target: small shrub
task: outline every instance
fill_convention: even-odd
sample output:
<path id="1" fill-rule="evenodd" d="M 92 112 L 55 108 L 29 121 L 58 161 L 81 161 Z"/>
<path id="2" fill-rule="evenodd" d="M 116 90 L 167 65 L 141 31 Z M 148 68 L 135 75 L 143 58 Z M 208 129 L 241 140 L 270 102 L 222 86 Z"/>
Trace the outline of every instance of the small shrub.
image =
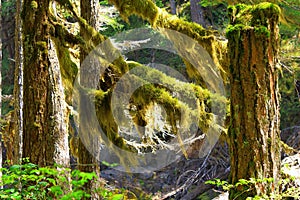
<path id="1" fill-rule="evenodd" d="M 266 178 L 260 179 L 250 178 L 250 180 L 242 179 L 241 179 L 235 184 L 231 184 L 226 181 L 218 179 L 210 180 L 205 182 L 206 184 L 210 184 L 215 185 L 218 187 L 222 187 L 223 190 L 228 191 L 235 188 L 242 186 L 244 186 L 244 188 L 249 188 L 246 190 L 250 191 L 255 189 L 255 187 L 264 187 L 262 188 L 270 194 L 268 195 L 257 195 L 254 197 L 248 197 L 247 200 L 254 200 L 271 199 L 275 199 L 280 200 L 278 199 L 293 198 L 298 199 L 300 196 L 300 188 L 297 188 L 293 186 L 293 184 L 294 178 L 290 178 L 280 179 L 277 184 L 279 186 L 275 188 L 273 178 Z M 276 191 L 277 192 L 273 192 L 271 191 Z"/>
<path id="2" fill-rule="evenodd" d="M 85 184 L 96 180 L 96 174 L 83 172 L 76 170 L 71 171 L 71 169 L 59 166 L 47 167 L 40 167 L 34 164 L 28 162 L 24 164 L 8 166 L 1 168 L 2 176 L 0 180 L 0 186 L 3 186 L 0 190 L 0 199 L 5 199 L 24 200 L 29 199 L 36 200 L 53 199 L 70 200 L 68 199 L 77 200 L 84 199 L 90 197 L 92 191 L 87 191 L 83 188 Z M 111 199 L 116 200 L 123 199 L 124 193 L 108 191 L 106 188 L 98 188 L 92 192 L 96 192 L 104 199 Z"/>

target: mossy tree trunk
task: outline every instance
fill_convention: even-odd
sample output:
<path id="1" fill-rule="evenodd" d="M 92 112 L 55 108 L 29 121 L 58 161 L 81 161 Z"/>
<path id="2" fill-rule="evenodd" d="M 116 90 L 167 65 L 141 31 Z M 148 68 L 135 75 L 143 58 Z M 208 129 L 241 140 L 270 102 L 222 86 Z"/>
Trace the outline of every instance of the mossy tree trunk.
<path id="1" fill-rule="evenodd" d="M 87 116 L 80 116 L 80 121 L 79 130 L 80 138 L 78 144 L 78 159 L 79 167 L 78 167 L 81 171 L 88 172 L 95 172 L 99 178 L 100 176 L 100 168 L 97 162 L 98 162 L 99 157 L 95 158 L 92 152 L 87 149 L 87 144 L 95 144 L 95 142 L 87 141 L 88 140 L 94 140 L 86 134 L 81 134 L 86 132 L 84 124 L 86 119 L 82 119 Z M 80 67 L 80 84 L 84 87 L 92 89 L 96 89 L 99 81 L 100 76 L 97 72 L 99 66 L 92 60 L 90 61 L 90 65 L 82 64 L 88 55 L 88 53 L 84 49 L 80 49 L 80 61 L 82 65 Z M 98 16 L 99 6 L 98 8 L 99 1 L 95 0 L 80 0 L 81 17 L 85 19 L 89 25 L 93 27 L 95 30 L 99 29 L 98 25 L 99 19 L 98 21 Z M 81 27 L 80 32 L 81 36 L 85 41 L 89 41 L 90 37 L 84 28 Z M 86 190 L 92 190 L 97 186 L 90 182 L 85 185 Z M 80 110 L 85 109 L 85 102 L 82 98 L 80 101 Z M 94 193 L 92 199 L 93 198 L 100 198 Z M 100 144 L 99 144 L 93 149 L 95 150 L 99 148 Z M 88 148 L 94 148 L 89 146 Z"/>
<path id="2" fill-rule="evenodd" d="M 279 177 L 280 148 L 279 145 L 279 102 L 278 79 L 276 66 L 277 60 L 279 36 L 278 31 L 279 8 L 273 4 L 265 3 L 252 7 L 242 6 L 230 8 L 231 16 L 231 24 L 227 31 L 227 36 L 229 40 L 230 62 L 231 104 L 231 119 L 229 131 L 231 167 L 230 181 L 234 184 L 240 179 L 259 178 L 257 179 L 269 178 L 273 178 L 275 184 Z M 263 183 L 258 183 L 254 186 L 241 186 L 230 191 L 230 199 L 247 199 L 245 197 L 271 193 L 276 186 Z"/>
<path id="3" fill-rule="evenodd" d="M 23 117 L 24 121 L 23 132 L 23 157 L 29 157 L 30 161 L 41 166 L 53 165 L 55 163 L 65 165 L 69 164 L 69 152 L 67 138 L 67 130 L 65 122 L 65 110 L 66 106 L 64 102 L 64 96 L 61 84 L 59 68 L 57 58 L 54 56 L 55 52 L 53 44 L 50 38 L 50 32 L 53 27 L 51 26 L 48 18 L 49 14 L 49 0 L 40 0 L 38 1 L 24 0 L 22 14 L 23 26 L 24 70 L 24 112 Z"/>

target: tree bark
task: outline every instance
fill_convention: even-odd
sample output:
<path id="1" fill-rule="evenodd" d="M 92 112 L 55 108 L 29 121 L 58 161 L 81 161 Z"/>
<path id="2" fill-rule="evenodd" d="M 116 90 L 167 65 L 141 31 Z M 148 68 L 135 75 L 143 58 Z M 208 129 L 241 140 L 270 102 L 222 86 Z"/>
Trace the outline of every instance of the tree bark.
<path id="1" fill-rule="evenodd" d="M 23 0 L 17 0 L 16 5 L 16 17 L 15 21 L 16 25 L 15 30 L 15 65 L 14 88 L 14 122 L 15 120 L 14 127 L 14 136 L 15 136 L 13 148 L 14 152 L 13 162 L 18 163 L 22 157 L 23 135 L 23 53 L 22 34 L 21 15 L 20 17 L 22 7 L 23 5 Z"/>
<path id="2" fill-rule="evenodd" d="M 79 170 L 86 172 L 95 172 L 98 178 L 100 175 L 100 167 L 98 163 L 100 154 L 96 149 L 99 149 L 100 145 L 95 141 L 87 141 L 93 139 L 87 135 L 82 133 L 86 132 L 83 123 L 85 123 L 87 119 L 82 119 L 87 116 L 80 115 L 79 134 L 80 135 L 78 143 L 78 156 Z M 90 60 L 90 65 L 84 64 L 80 66 L 80 84 L 84 87 L 92 89 L 96 89 L 99 81 L 100 76 L 98 66 L 94 60 Z M 96 30 L 99 30 L 99 26 L 98 13 L 99 9 L 98 5 L 100 0 L 81 0 L 80 3 L 81 17 L 87 20 L 87 23 L 91 26 Z M 82 48 L 80 51 L 80 59 L 81 65 L 85 59 L 88 55 Z M 80 31 L 81 35 L 86 41 L 90 40 L 88 35 L 85 30 L 86 29 L 81 28 Z M 86 190 L 90 190 L 91 191 L 98 186 L 90 182 L 85 185 Z M 80 106 L 80 110 L 84 109 L 86 105 L 81 97 Z M 99 197 L 96 193 L 92 192 L 92 199 L 98 199 Z M 94 155 L 96 151 L 99 154 Z M 94 152 L 90 152 L 92 147 L 93 151 Z"/>
<path id="3" fill-rule="evenodd" d="M 176 0 L 170 0 L 170 4 L 171 14 L 176 15 L 177 15 L 176 4 Z"/>
<path id="4" fill-rule="evenodd" d="M 55 163 L 65 165 L 69 164 L 69 152 L 67 140 L 67 129 L 65 123 L 65 110 L 64 95 L 61 86 L 60 74 L 57 60 L 53 56 L 53 46 L 50 37 L 51 26 L 48 18 L 49 14 L 49 0 L 34 1 L 28 0 L 24 0 L 22 15 L 23 23 L 22 30 L 23 28 L 24 66 L 24 112 L 23 117 L 24 121 L 23 132 L 23 157 L 29 157 L 30 161 L 41 166 L 49 166 Z"/>
<path id="5" fill-rule="evenodd" d="M 200 0 L 190 0 L 190 5 L 191 15 L 192 21 L 197 23 L 204 27 L 206 27 L 206 25 L 204 17 L 204 10 L 202 6 L 200 4 Z"/>
<path id="6" fill-rule="evenodd" d="M 268 3 L 264 3 L 253 7 L 243 15 L 236 17 L 239 11 L 236 7 L 232 7 L 228 10 L 231 12 L 231 25 L 228 29 L 227 36 L 229 40 L 230 62 L 231 106 L 231 119 L 229 131 L 231 167 L 230 181 L 234 184 L 240 179 L 259 178 L 257 179 L 269 178 L 273 178 L 275 185 L 279 175 L 280 150 L 279 141 L 279 102 L 278 79 L 276 65 L 278 61 L 279 35 L 278 27 L 279 11 L 279 7 Z M 230 191 L 230 199 L 246 199 L 246 197 L 264 194 L 274 191 L 274 185 L 268 186 L 264 183 L 258 184 L 249 188 L 241 186 Z"/>
<path id="7" fill-rule="evenodd" d="M 49 81 L 50 97 L 53 103 L 49 106 L 52 119 L 50 124 L 49 124 L 51 128 L 50 133 L 54 139 L 55 146 L 54 159 L 55 163 L 62 165 L 65 167 L 69 167 L 70 162 L 68 134 L 69 126 L 68 128 L 69 122 L 69 111 L 67 108 L 67 104 L 65 100 L 65 94 L 61 74 L 59 61 L 57 57 L 57 48 L 52 40 L 50 38 L 49 44 L 49 48 L 48 53 L 50 64 L 49 71 L 50 79 Z"/>

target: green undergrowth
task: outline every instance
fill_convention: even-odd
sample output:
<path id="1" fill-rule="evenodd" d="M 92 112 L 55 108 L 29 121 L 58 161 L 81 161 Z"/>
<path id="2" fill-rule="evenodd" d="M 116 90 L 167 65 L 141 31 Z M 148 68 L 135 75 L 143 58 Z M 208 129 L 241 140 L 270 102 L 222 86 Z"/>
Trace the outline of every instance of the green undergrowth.
<path id="1" fill-rule="evenodd" d="M 256 195 L 253 197 L 247 197 L 246 200 L 264 200 L 275 199 L 277 200 L 289 198 L 299 199 L 300 195 L 300 188 L 294 187 L 293 184 L 295 178 L 291 177 L 286 177 L 288 178 L 282 178 L 276 183 L 275 183 L 273 178 L 250 178 L 249 180 L 243 179 L 239 179 L 237 183 L 233 184 L 231 184 L 224 180 L 216 179 L 207 181 L 204 183 L 214 185 L 221 188 L 225 191 L 233 190 L 237 191 L 242 188 L 246 189 L 247 191 L 251 191 L 256 189 L 254 188 L 259 188 L 264 190 L 266 194 Z M 238 196 L 235 197 L 238 198 Z"/>
<path id="2" fill-rule="evenodd" d="M 25 160 L 25 164 L 15 165 L 7 165 L 1 168 L 2 176 L 0 180 L 0 199 L 15 199 L 13 200 L 24 199 L 49 200 L 56 199 L 66 200 L 73 199 L 75 200 L 86 199 L 97 194 L 101 199 L 108 200 L 133 199 L 138 199 L 134 193 L 124 189 L 111 189 L 114 187 L 107 187 L 106 183 L 101 183 L 94 172 L 90 173 L 82 172 L 78 170 L 73 170 L 59 166 L 40 167 Z M 91 191 L 84 190 L 84 185 L 90 183 L 95 183 L 98 181 L 95 185 L 100 186 Z"/>

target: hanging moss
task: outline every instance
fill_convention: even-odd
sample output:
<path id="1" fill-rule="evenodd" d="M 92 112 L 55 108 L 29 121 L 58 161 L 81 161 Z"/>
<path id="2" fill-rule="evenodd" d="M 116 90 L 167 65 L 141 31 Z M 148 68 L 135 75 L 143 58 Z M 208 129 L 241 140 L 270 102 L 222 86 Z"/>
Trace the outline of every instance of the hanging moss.
<path id="1" fill-rule="evenodd" d="M 122 17 L 126 22 L 129 22 L 128 17 L 134 14 L 140 15 L 142 18 L 148 21 L 153 25 L 155 26 L 156 21 L 158 16 L 158 13 L 159 9 L 158 8 L 153 1 L 149 1 L 135 0 L 136 1 L 130 0 L 110 0 L 110 2 L 115 4 L 118 10 L 119 10 Z M 142 10 L 143 12 L 141 13 L 140 11 Z"/>
<path id="2" fill-rule="evenodd" d="M 207 30 L 197 23 L 193 23 L 180 19 L 176 16 L 170 14 L 163 10 L 159 8 L 150 0 L 124 0 L 126 1 L 118 0 L 110 0 L 116 7 L 119 11 L 121 15 L 127 17 L 133 14 L 140 16 L 147 20 L 153 27 L 159 27 L 174 30 L 184 34 L 194 39 L 207 50 L 216 65 L 221 71 L 224 78 L 226 77 L 225 72 L 227 68 L 226 66 L 228 62 L 226 54 L 227 50 L 224 46 L 222 41 L 218 41 L 214 35 L 216 32 L 211 30 Z"/>
<path id="3" fill-rule="evenodd" d="M 155 102 L 163 106 L 168 114 L 167 121 L 172 127 L 174 134 L 178 134 L 180 139 L 180 134 L 177 130 L 178 121 L 183 126 L 187 126 L 192 123 L 188 120 L 192 117 L 199 118 L 199 127 L 205 132 L 212 123 L 213 114 L 208 112 L 212 103 L 223 104 L 225 100 L 196 85 L 188 83 L 183 83 L 174 78 L 169 77 L 159 71 L 134 62 L 125 62 L 121 55 L 114 62 L 109 65 L 109 69 L 113 72 L 114 76 L 102 76 L 103 80 L 102 84 L 106 86 L 105 91 L 101 90 L 84 90 L 90 95 L 95 96 L 95 104 L 98 121 L 109 141 L 105 141 L 109 145 L 115 145 L 124 150 L 131 152 L 136 151 L 136 147 L 131 146 L 119 135 L 118 128 L 113 116 L 111 108 L 111 92 L 119 77 L 123 75 L 131 69 L 136 68 L 138 74 L 133 75 L 130 81 L 142 81 L 143 86 L 136 90 L 132 96 L 130 103 L 140 108 L 139 112 L 132 115 L 136 124 L 146 123 L 145 114 L 151 103 Z M 152 1 L 143 1 L 139 0 L 133 1 L 128 0 L 124 1 L 113 1 L 121 11 L 124 17 L 128 17 L 132 12 L 141 15 L 150 22 L 153 26 L 157 26 L 177 30 L 194 38 L 210 52 L 215 62 L 218 63 L 225 48 L 223 44 L 219 43 L 213 35 L 214 32 L 203 29 L 199 24 L 184 22 L 176 17 L 169 15 L 155 6 Z M 107 39 L 86 23 L 86 21 L 79 16 L 67 0 L 61 0 L 60 2 L 67 6 L 78 21 L 81 28 L 84 32 L 86 38 L 81 45 L 87 53 L 92 50 L 99 44 L 103 42 Z M 185 102 L 180 101 L 177 96 L 173 96 L 172 91 L 182 95 L 182 99 L 197 99 L 197 109 L 190 108 Z M 125 166 L 129 163 L 136 163 L 136 161 L 119 152 L 115 152 L 120 157 L 121 161 Z M 110 53 L 117 55 L 118 52 L 109 41 L 106 47 Z M 68 61 L 65 51 L 66 49 L 61 48 L 61 53 Z M 72 80 L 72 75 L 66 74 L 67 80 Z M 155 78 L 160 84 L 151 84 Z M 103 57 L 101 61 L 109 63 Z M 109 79 L 113 79 L 112 83 L 108 83 Z M 87 124 L 96 122 L 86 121 Z M 140 77 L 145 77 L 145 80 L 141 80 Z M 66 64 L 70 67 L 69 60 Z M 222 58 L 223 62 L 226 59 Z"/>
<path id="4" fill-rule="evenodd" d="M 58 55 L 57 56 L 59 60 L 60 65 L 60 69 L 65 90 L 65 98 L 68 104 L 72 105 L 72 93 L 74 90 L 73 86 L 74 86 L 75 79 L 77 75 L 78 71 L 77 65 L 71 60 L 69 49 L 62 43 L 62 41 L 56 38 L 52 38 L 55 44 L 56 50 Z"/>
<path id="5" fill-rule="evenodd" d="M 160 72 L 154 73 L 158 70 L 153 69 L 143 70 L 143 68 L 148 68 L 145 66 L 141 66 L 139 63 L 138 67 L 142 69 L 141 72 L 145 72 L 144 73 L 143 77 L 152 77 L 151 74 L 157 74 L 155 78 L 160 80 L 160 87 L 154 84 L 147 84 L 147 80 L 142 80 L 144 83 L 143 87 L 140 88 L 135 91 L 132 97 L 132 103 L 138 105 L 146 111 L 148 105 L 152 102 L 155 102 L 163 105 L 166 111 L 171 117 L 168 118 L 168 122 L 175 127 L 176 125 L 176 121 L 183 119 L 182 115 L 182 111 L 186 111 L 191 116 L 195 115 L 195 119 L 199 115 L 201 119 L 199 124 L 201 129 L 205 131 L 211 122 L 211 116 L 206 112 L 207 104 L 205 101 L 211 97 L 211 93 L 207 90 L 205 90 L 200 87 L 193 84 L 187 83 L 181 83 L 174 78 L 169 77 Z M 178 92 L 184 100 L 188 101 L 193 99 L 198 98 L 198 103 L 203 105 L 200 110 L 196 113 L 183 102 L 182 102 L 176 97 L 172 97 L 172 92 Z M 132 76 L 131 81 L 141 81 L 137 73 L 137 77 Z M 139 114 L 136 119 L 143 119 L 143 115 Z M 181 123 L 184 124 L 183 120 Z M 154 81 L 149 81 L 150 83 Z M 148 76 L 147 73 L 150 75 Z M 189 117 L 185 118 L 188 119 Z M 178 87 L 175 86 L 178 85 Z"/>

